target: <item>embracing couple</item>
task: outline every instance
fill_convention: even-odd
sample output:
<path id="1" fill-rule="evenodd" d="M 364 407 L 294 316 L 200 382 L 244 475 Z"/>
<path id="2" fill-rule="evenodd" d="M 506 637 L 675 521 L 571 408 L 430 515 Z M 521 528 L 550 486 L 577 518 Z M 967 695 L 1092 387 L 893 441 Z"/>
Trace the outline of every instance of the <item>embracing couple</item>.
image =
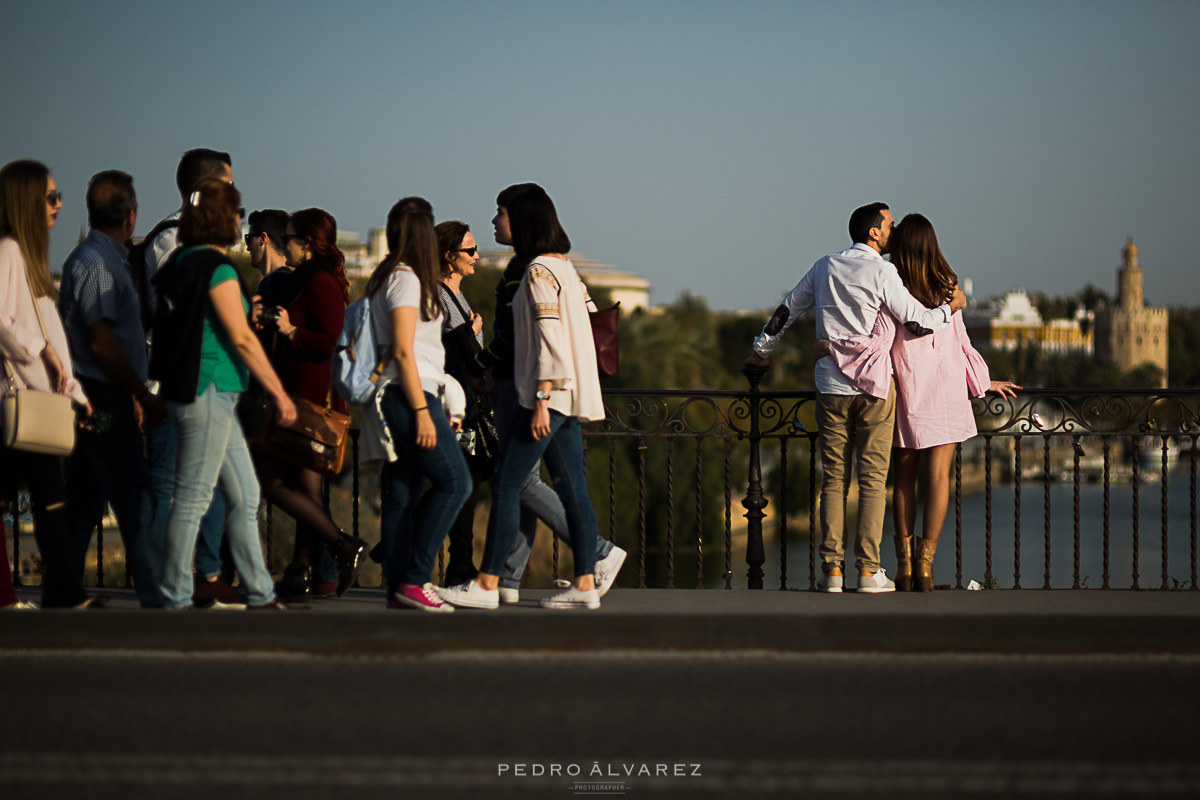
<path id="1" fill-rule="evenodd" d="M 948 501 L 950 465 L 956 445 L 977 433 L 969 399 L 991 390 L 1010 397 L 1019 385 L 990 379 L 986 364 L 971 345 L 960 312 L 966 304 L 956 276 L 940 251 L 933 227 L 923 215 L 910 214 L 896 224 L 887 204 L 873 203 L 856 209 L 848 221 L 852 247 L 818 260 L 782 302 L 755 341 L 746 366 L 763 369 L 783 333 L 803 312 L 816 308 L 815 376 L 823 474 L 820 506 L 822 575 L 817 588 L 827 593 L 844 591 L 845 499 L 850 483 L 852 457 L 858 468 L 858 519 L 854 545 L 858 592 L 871 593 L 932 589 L 932 564 Z M 894 505 L 897 581 L 889 580 L 879 560 L 886 501 L 886 481 L 890 459 L 896 459 Z M 926 454 L 927 487 L 921 538 L 914 539 L 917 477 L 921 454 Z"/>

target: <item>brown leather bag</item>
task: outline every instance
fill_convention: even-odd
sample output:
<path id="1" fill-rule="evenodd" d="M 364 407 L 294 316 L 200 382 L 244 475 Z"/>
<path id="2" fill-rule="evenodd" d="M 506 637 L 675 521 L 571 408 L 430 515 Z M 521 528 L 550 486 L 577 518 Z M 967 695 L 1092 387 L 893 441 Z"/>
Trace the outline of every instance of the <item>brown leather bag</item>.
<path id="1" fill-rule="evenodd" d="M 340 474 L 344 462 L 350 417 L 332 408 L 332 388 L 324 407 L 304 399 L 292 398 L 297 411 L 297 419 L 287 426 L 277 423 L 275 404 L 268 399 L 266 404 L 264 429 L 260 435 L 247 443 L 256 454 L 281 460 L 329 476 Z"/>
<path id="2" fill-rule="evenodd" d="M 620 366 L 619 340 L 618 336 L 620 304 L 619 302 L 610 308 L 589 313 L 596 354 L 599 377 L 606 378 L 618 374 Z"/>

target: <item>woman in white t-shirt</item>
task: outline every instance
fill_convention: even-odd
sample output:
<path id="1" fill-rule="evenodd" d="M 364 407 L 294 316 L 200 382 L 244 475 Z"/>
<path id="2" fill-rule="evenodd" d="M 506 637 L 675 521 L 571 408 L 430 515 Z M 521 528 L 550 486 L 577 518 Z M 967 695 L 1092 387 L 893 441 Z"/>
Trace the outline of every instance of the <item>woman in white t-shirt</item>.
<path id="1" fill-rule="evenodd" d="M 605 417 L 587 303 L 587 293 L 573 265 L 564 255 L 572 245 L 560 224 L 553 203 L 542 187 L 532 185 L 510 201 L 507 211 L 516 255 L 531 259 L 513 301 L 514 376 L 520 408 L 500 446 L 492 480 L 493 499 L 484 558 L 476 580 L 438 590 L 444 600 L 455 605 L 480 608 L 497 608 L 499 577 L 518 530 L 520 490 L 531 470 L 543 457 L 565 510 L 574 560 L 575 579 L 569 589 L 540 601 L 545 608 L 598 608 L 600 604 L 594 578 L 597 520 L 588 492 L 583 458 L 581 420 L 599 420 Z"/>
<path id="2" fill-rule="evenodd" d="M 471 475 L 455 435 L 461 421 L 463 392 L 458 383 L 446 373 L 438 292 L 440 266 L 431 205 L 420 197 L 400 199 L 388 214 L 386 232 L 388 255 L 375 270 L 366 287 L 377 342 L 391 342 L 391 356 L 382 377 L 389 380 L 378 403 L 396 458 L 387 462 L 381 474 L 382 504 L 381 532 L 384 544 L 389 605 L 438 612 L 454 611 L 440 599 L 429 582 L 437 552 L 472 488 Z M 433 486 L 422 496 L 423 480 L 428 479 Z"/>

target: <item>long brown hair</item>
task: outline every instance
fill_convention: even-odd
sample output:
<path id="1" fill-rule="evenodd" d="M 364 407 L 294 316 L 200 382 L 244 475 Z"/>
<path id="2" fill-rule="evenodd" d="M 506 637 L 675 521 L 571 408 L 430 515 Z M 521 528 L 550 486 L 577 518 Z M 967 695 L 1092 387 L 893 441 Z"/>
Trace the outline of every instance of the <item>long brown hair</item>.
<path id="1" fill-rule="evenodd" d="M 421 290 L 420 314 L 424 321 L 436 319 L 440 313 L 438 289 L 441 273 L 437 237 L 433 222 L 432 205 L 421 197 L 408 197 L 400 200 L 389 211 L 386 228 L 387 255 L 374 271 L 366 286 L 366 294 L 370 296 L 383 287 L 396 266 L 402 263 L 412 269 L 419 279 Z"/>
<path id="2" fill-rule="evenodd" d="M 49 226 L 47 222 L 47 194 L 50 173 L 48 168 L 39 161 L 24 159 L 10 162 L 0 169 L 0 236 L 11 236 L 17 243 L 25 262 L 27 280 L 34 298 L 56 297 L 48 266 L 49 238 Z"/>
<path id="3" fill-rule="evenodd" d="M 313 253 L 330 261 L 334 269 L 333 273 L 342 290 L 344 304 L 348 304 L 351 296 L 350 284 L 345 272 L 345 255 L 337 246 L 337 226 L 335 218 L 323 209 L 315 208 L 307 208 L 294 212 L 291 216 L 289 222 L 297 235 L 306 241 Z"/>
<path id="4" fill-rule="evenodd" d="M 957 276 L 941 252 L 933 226 L 927 218 L 920 214 L 914 213 L 905 216 L 900 223 L 893 229 L 889 243 L 892 263 L 896 268 L 906 288 L 915 298 L 930 308 L 942 305 L 958 282 Z"/>

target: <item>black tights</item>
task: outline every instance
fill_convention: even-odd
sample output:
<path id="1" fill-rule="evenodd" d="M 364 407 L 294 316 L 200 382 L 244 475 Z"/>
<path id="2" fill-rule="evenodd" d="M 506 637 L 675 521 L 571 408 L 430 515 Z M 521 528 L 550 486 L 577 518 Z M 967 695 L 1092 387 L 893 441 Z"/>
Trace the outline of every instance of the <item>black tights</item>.
<path id="1" fill-rule="evenodd" d="M 271 458 L 262 457 L 257 460 L 258 474 L 263 497 L 282 510 L 296 521 L 295 547 L 292 564 L 303 567 L 311 566 L 315 548 L 322 540 L 335 549 L 340 546 L 341 532 L 325 510 L 323 499 L 323 480 L 319 473 Z"/>
<path id="2" fill-rule="evenodd" d="M 31 499 L 35 538 L 42 559 L 43 589 L 43 605 L 47 605 L 47 596 L 56 599 L 54 605 L 74 606 L 88 599 L 80 577 L 73 568 L 67 536 L 65 505 L 66 498 L 62 459 L 52 456 L 18 451 L 0 447 L 0 459 L 3 463 L 3 475 L 0 479 L 0 486 L 6 495 L 14 495 L 17 482 L 25 483 Z"/>

